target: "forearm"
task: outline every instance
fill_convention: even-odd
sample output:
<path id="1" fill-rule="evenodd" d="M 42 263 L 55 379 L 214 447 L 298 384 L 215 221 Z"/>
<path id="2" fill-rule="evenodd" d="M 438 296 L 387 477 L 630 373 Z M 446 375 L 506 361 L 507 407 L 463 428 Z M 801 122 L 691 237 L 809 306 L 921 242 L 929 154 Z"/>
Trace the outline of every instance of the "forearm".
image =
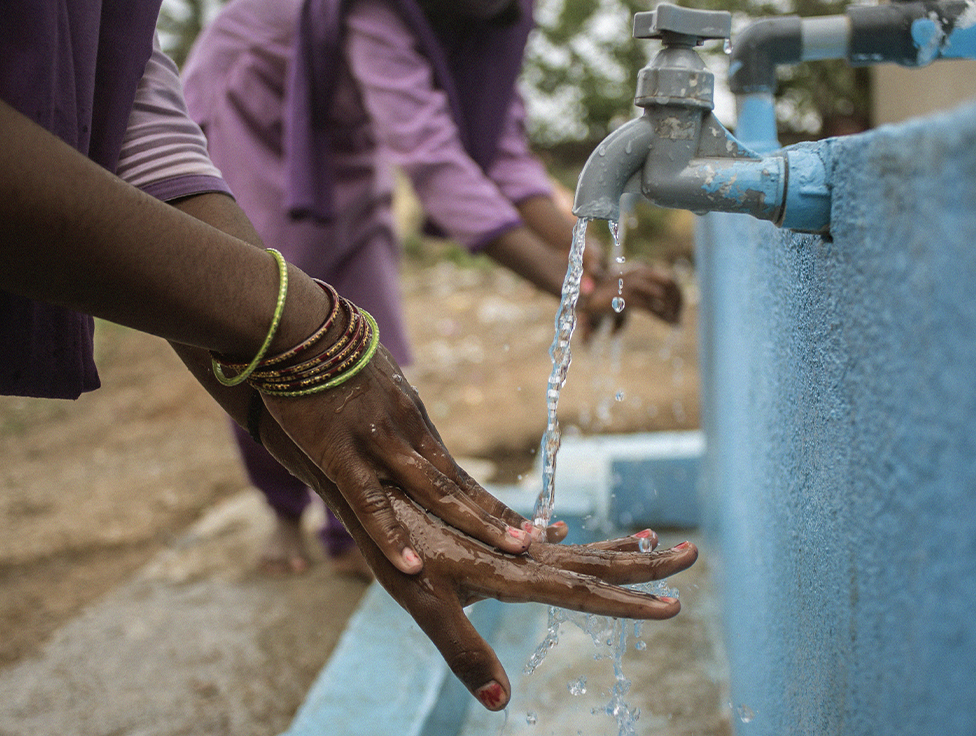
<path id="1" fill-rule="evenodd" d="M 551 247 L 526 226 L 522 226 L 507 231 L 492 241 L 482 251 L 497 262 L 525 279 L 541 290 L 556 296 L 560 295 L 567 268 L 567 253 L 559 251 Z"/>
<path id="2" fill-rule="evenodd" d="M 254 353 L 266 336 L 278 289 L 278 272 L 273 260 L 259 248 L 247 244 L 130 187 L 55 138 L 0 101 L 0 131 L 6 144 L 0 150 L 0 289 L 64 306 L 177 341 L 240 356 Z M 288 302 L 275 347 L 286 347 L 301 340 L 318 325 L 328 307 L 327 300 L 309 278 L 292 268 Z"/>
<path id="3" fill-rule="evenodd" d="M 568 254 L 574 237 L 572 220 L 558 209 L 551 197 L 531 197 L 517 205 L 525 226 L 508 231 L 493 241 L 484 249 L 485 253 L 504 266 L 525 278 L 543 291 L 559 296 L 568 266 Z M 598 275 L 601 271 L 600 245 L 588 237 L 584 255 L 587 274 Z"/>
<path id="4" fill-rule="evenodd" d="M 573 239 L 573 229 L 574 223 L 571 218 L 560 211 L 551 197 L 538 196 L 527 199 L 518 204 L 517 208 L 525 224 L 529 228 L 550 247 L 563 253 L 568 253 Z"/>

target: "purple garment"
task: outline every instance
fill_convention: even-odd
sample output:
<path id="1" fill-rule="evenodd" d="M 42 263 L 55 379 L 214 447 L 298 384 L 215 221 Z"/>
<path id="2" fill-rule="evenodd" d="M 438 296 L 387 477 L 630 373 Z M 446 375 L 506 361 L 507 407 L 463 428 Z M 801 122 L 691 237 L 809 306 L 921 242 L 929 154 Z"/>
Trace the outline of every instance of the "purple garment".
<path id="1" fill-rule="evenodd" d="M 252 484 L 263 492 L 269 504 L 277 516 L 290 521 L 299 520 L 312 501 L 308 488 L 299 480 L 285 471 L 272 456 L 252 439 L 249 434 L 236 423 L 232 423 L 233 432 L 240 449 L 244 465 Z M 329 556 L 336 557 L 355 547 L 355 542 L 332 511 L 326 506 L 325 513 L 325 523 L 318 536 Z"/>
<path id="2" fill-rule="evenodd" d="M 135 92 L 152 49 L 153 34 L 161 0 L 14 0 L 4 3 L 0 23 L 0 97 L 11 106 L 105 168 L 114 171 Z M 51 398 L 73 398 L 100 385 L 92 354 L 93 321 L 90 316 L 0 292 L 0 393 Z"/>
<path id="3" fill-rule="evenodd" d="M 520 0 L 522 11 L 519 21 L 511 26 L 499 26 L 489 21 L 469 19 L 449 38 L 439 38 L 415 0 L 392 0 L 432 66 L 437 84 L 446 93 L 461 142 L 469 155 L 484 170 L 493 163 L 521 67 L 526 42 L 533 25 L 532 0 Z M 329 220 L 335 214 L 331 160 L 334 143 L 329 122 L 341 60 L 344 19 L 352 0 L 305 0 L 300 15 L 289 82 L 286 89 L 285 140 L 287 208 L 293 216 Z"/>
<path id="4" fill-rule="evenodd" d="M 457 140 L 463 137 L 426 58 L 417 52 L 417 43 L 394 0 L 359 0 L 350 4 L 327 108 L 319 111 L 326 116 L 329 146 L 315 149 L 328 163 L 333 214 L 330 220 L 290 218 L 287 208 L 285 162 L 288 72 L 302 0 L 232 0 L 203 33 L 184 66 L 184 88 L 190 112 L 208 136 L 210 153 L 265 244 L 275 247 L 307 273 L 327 281 L 378 319 L 382 343 L 402 366 L 411 360 L 402 313 L 399 278 L 399 244 L 392 215 L 393 162 L 410 177 L 423 207 L 462 243 L 473 248 L 522 223 L 513 202 L 551 192 L 546 171 L 530 152 L 521 122 L 524 110 L 510 86 L 496 106 L 503 119 L 495 143 L 494 163 L 482 168 Z M 268 470 L 266 453 L 244 432 L 235 433 L 252 482 L 281 516 L 293 517 L 309 503 L 308 491 L 295 485 L 285 469 Z"/>

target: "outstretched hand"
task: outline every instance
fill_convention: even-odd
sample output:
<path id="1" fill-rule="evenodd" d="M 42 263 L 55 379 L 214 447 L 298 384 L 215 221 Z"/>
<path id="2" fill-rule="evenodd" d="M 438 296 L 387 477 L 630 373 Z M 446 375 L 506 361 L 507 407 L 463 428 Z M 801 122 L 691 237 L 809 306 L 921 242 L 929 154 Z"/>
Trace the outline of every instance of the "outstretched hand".
<path id="1" fill-rule="evenodd" d="M 407 611 L 436 646 L 455 675 L 488 710 L 502 710 L 511 698 L 511 684 L 494 651 L 469 621 L 462 608 L 486 597 L 509 602 L 537 602 L 600 615 L 641 619 L 667 619 L 681 610 L 677 599 L 652 595 L 618 586 L 666 578 L 691 566 L 699 556 L 696 546 L 686 542 L 667 550 L 645 552 L 640 549 L 657 546 L 657 537 L 649 529 L 629 537 L 590 544 L 562 546 L 554 543 L 565 537 L 566 526 L 558 523 L 548 529 L 548 541 L 535 540 L 524 554 L 509 554 L 473 539 L 424 510 L 395 486 L 385 486 L 389 508 L 397 522 L 410 529 L 412 542 L 424 564 L 418 574 L 404 574 L 374 542 L 340 492 L 306 459 L 285 447 L 283 461 L 323 497 L 353 536 L 380 584 Z M 281 446 L 268 433 L 269 448 L 276 456 Z M 487 499 L 500 503 L 482 489 Z"/>
<path id="2" fill-rule="evenodd" d="M 680 612 L 679 601 L 618 586 L 665 578 L 689 567 L 697 560 L 698 550 L 688 542 L 664 551 L 641 552 L 639 536 L 588 545 L 563 546 L 535 541 L 524 555 L 510 555 L 475 541 L 421 509 L 397 489 L 390 488 L 391 505 L 400 520 L 411 527 L 415 544 L 425 563 L 422 573 L 409 577 L 391 566 L 354 522 L 348 526 L 380 582 L 412 616 L 436 646 L 456 676 L 488 710 L 504 709 L 511 696 L 511 686 L 503 667 L 489 644 L 479 635 L 462 610 L 464 606 L 488 597 L 508 602 L 537 602 L 600 615 L 641 619 L 667 619 Z M 645 532 L 652 540 L 656 544 L 653 533 Z"/>

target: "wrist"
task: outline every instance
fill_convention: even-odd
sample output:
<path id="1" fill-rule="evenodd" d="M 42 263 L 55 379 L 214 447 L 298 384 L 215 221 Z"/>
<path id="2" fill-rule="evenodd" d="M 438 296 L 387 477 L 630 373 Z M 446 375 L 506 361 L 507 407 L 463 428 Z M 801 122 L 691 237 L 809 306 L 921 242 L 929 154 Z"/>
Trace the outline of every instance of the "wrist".
<path id="1" fill-rule="evenodd" d="M 289 281 L 288 294 L 280 326 L 272 341 L 268 355 L 280 355 L 300 344 L 316 332 L 337 309 L 334 293 L 320 287 L 316 281 L 296 267 L 289 263 Z M 324 344 L 331 344 L 338 339 L 342 331 L 334 319 L 321 339 Z"/>

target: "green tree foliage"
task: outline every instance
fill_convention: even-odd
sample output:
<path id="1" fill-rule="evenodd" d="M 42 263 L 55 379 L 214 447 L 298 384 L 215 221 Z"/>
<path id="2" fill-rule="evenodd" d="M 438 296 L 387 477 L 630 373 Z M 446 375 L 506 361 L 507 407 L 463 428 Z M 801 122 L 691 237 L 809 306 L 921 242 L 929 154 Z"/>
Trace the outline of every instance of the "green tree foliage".
<path id="1" fill-rule="evenodd" d="M 637 72 L 659 49 L 657 42 L 632 39 L 633 14 L 653 8 L 654 0 L 537 0 L 538 30 L 528 51 L 524 80 L 528 86 L 531 134 L 537 145 L 553 148 L 591 147 L 617 125 L 636 114 L 633 101 Z M 783 143 L 866 127 L 869 119 L 870 91 L 866 69 L 853 69 L 843 61 L 820 61 L 778 69 L 777 114 Z M 756 17 L 796 14 L 805 17 L 843 13 L 847 0 L 781 0 L 775 3 L 758 0 L 680 0 L 682 5 L 700 9 L 727 10 L 733 13 L 733 36 Z M 724 78 L 727 68 L 721 45 L 713 42 L 703 52 L 718 79 Z"/>
<path id="2" fill-rule="evenodd" d="M 157 27 L 164 50 L 181 68 L 197 36 L 226 0 L 163 0 Z"/>

